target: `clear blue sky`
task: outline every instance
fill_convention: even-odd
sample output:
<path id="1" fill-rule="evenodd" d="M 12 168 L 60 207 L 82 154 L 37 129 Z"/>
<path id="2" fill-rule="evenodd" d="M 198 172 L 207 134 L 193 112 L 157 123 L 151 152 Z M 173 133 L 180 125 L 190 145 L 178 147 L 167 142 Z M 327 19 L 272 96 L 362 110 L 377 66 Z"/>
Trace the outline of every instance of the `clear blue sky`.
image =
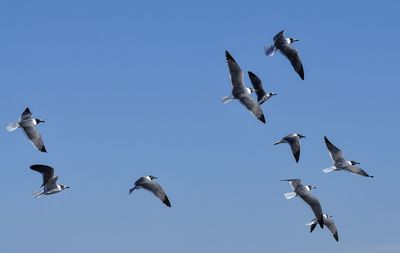
<path id="1" fill-rule="evenodd" d="M 0 104 L 3 129 L 0 133 L 1 168 L 0 172 L 1 206 L 0 252 L 18 253 L 54 250 L 59 253 L 80 252 L 163 252 L 186 253 L 221 252 L 240 253 L 244 252 L 371 253 L 400 253 L 399 233 L 400 221 L 398 150 L 399 136 L 399 28 L 398 12 L 400 5 L 397 1 L 339 1 L 319 3 L 312 1 L 217 1 L 7 1 L 0 3 Z M 220 98 L 231 91 L 224 52 L 227 48 L 245 71 L 251 70 L 263 79 L 265 88 L 279 94 L 263 106 L 268 123 L 263 126 L 236 102 L 223 105 Z M 313 218 L 312 211 L 298 199 L 288 201 L 281 195 L 291 187 L 278 179 L 301 178 L 304 183 L 317 186 L 313 193 L 320 198 L 324 212 L 334 215 L 341 242 L 336 243 L 328 232 L 318 229 L 311 235 L 304 224 Z M 289 35 L 300 40 L 295 46 L 299 51 L 305 68 L 305 81 L 301 81 L 282 54 L 268 59 L 262 49 L 282 28 Z M 34 150 L 20 130 L 7 134 L 5 127 L 8 122 L 15 121 L 27 105 L 37 117 L 47 121 L 39 127 L 49 153 L 44 154 Z M 374 179 L 359 177 L 346 173 L 323 174 L 322 170 L 332 164 L 322 139 L 325 134 L 353 160 L 357 160 Z M 56 195 L 33 200 L 31 193 L 40 188 L 41 176 L 28 168 L 34 163 L 44 163 L 55 167 L 60 182 L 72 188 Z M 173 205 L 169 210 L 148 192 L 140 191 L 128 196 L 128 190 L 137 178 L 149 174 L 157 175 Z M 272 146 L 274 142 L 290 132 L 305 134 L 299 165 L 295 163 L 288 146 Z"/>

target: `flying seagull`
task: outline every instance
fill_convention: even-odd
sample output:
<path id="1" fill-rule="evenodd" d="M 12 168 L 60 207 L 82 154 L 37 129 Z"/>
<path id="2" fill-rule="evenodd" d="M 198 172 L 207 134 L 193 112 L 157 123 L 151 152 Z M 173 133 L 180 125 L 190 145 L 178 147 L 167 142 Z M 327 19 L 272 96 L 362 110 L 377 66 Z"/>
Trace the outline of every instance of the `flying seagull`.
<path id="1" fill-rule="evenodd" d="M 340 241 L 339 240 L 337 229 L 331 215 L 323 214 L 323 221 L 324 225 L 328 227 L 328 228 L 332 234 L 336 241 Z M 310 223 L 309 223 L 305 225 L 310 227 L 310 233 L 312 233 L 318 223 L 317 219 L 314 218 Z"/>
<path id="2" fill-rule="evenodd" d="M 356 166 L 356 165 L 361 163 L 354 161 L 348 161 L 345 159 L 342 151 L 330 142 L 326 136 L 324 136 L 324 139 L 330 155 L 334 163 L 334 165 L 330 167 L 323 170 L 324 173 L 328 173 L 332 171 L 336 171 L 343 170 L 359 175 L 366 177 L 370 177 L 373 178 L 373 176 L 368 175 L 364 170 Z"/>
<path id="3" fill-rule="evenodd" d="M 262 110 L 259 104 L 250 97 L 250 93 L 252 93 L 252 89 L 245 86 L 243 80 L 243 73 L 240 67 L 228 51 L 225 51 L 227 61 L 230 73 L 231 82 L 232 86 L 232 96 L 224 97 L 223 99 L 224 103 L 234 99 L 238 99 L 242 105 L 243 105 L 258 119 L 265 124 L 265 118 Z"/>
<path id="4" fill-rule="evenodd" d="M 268 93 L 264 90 L 262 82 L 253 72 L 249 71 L 248 74 L 251 82 L 253 86 L 253 91 L 256 93 L 257 97 L 258 104 L 261 105 L 265 102 L 270 98 L 275 95 L 277 95 L 276 93 L 268 92 Z"/>
<path id="5" fill-rule="evenodd" d="M 16 130 L 18 128 L 22 128 L 23 131 L 28 138 L 31 142 L 39 151 L 43 152 L 47 152 L 40 134 L 36 127 L 39 123 L 46 122 L 42 120 L 37 118 L 36 119 L 32 119 L 32 114 L 29 108 L 26 108 L 19 118 L 19 121 L 14 123 L 9 123 L 6 128 L 9 132 Z"/>
<path id="6" fill-rule="evenodd" d="M 275 54 L 276 50 L 279 50 L 291 63 L 294 69 L 299 75 L 302 80 L 304 80 L 304 73 L 303 66 L 298 53 L 297 50 L 292 47 L 291 46 L 292 43 L 298 41 L 298 39 L 292 38 L 286 38 L 284 35 L 285 30 L 283 30 L 277 34 L 273 37 L 273 45 L 269 46 L 270 47 L 264 46 L 264 50 L 267 56 L 272 56 Z"/>
<path id="7" fill-rule="evenodd" d="M 171 207 L 170 201 L 169 200 L 166 194 L 162 188 L 158 183 L 153 180 L 158 178 L 157 177 L 150 175 L 139 178 L 135 183 L 135 186 L 129 190 L 129 195 L 133 192 L 138 189 L 143 188 L 146 190 L 150 191 L 163 202 L 166 206 Z"/>
<path id="8" fill-rule="evenodd" d="M 34 165 L 30 166 L 30 170 L 31 169 L 38 172 L 42 174 L 43 178 L 43 184 L 40 186 L 43 187 L 43 191 L 39 193 L 33 197 L 38 198 L 44 195 L 49 195 L 61 192 L 62 191 L 69 188 L 70 187 L 61 184 L 57 184 L 57 182 L 58 176 L 54 176 L 54 170 L 52 167 L 45 165 Z"/>
<path id="9" fill-rule="evenodd" d="M 309 185 L 305 186 L 302 184 L 300 179 L 289 179 L 285 180 L 280 180 L 283 181 L 290 181 L 289 182 L 293 189 L 293 192 L 285 193 L 284 195 L 286 199 L 290 199 L 294 197 L 299 196 L 304 202 L 310 206 L 321 228 L 323 228 L 323 214 L 321 206 L 319 200 L 310 193 L 311 189 L 316 188 L 316 187 Z"/>
<path id="10" fill-rule="evenodd" d="M 299 140 L 302 138 L 304 138 L 306 137 L 302 135 L 297 133 L 293 133 L 286 136 L 279 141 L 274 143 L 274 145 L 277 145 L 283 143 L 288 143 L 290 146 L 295 159 L 297 163 L 298 163 L 300 155 L 300 144 Z"/>

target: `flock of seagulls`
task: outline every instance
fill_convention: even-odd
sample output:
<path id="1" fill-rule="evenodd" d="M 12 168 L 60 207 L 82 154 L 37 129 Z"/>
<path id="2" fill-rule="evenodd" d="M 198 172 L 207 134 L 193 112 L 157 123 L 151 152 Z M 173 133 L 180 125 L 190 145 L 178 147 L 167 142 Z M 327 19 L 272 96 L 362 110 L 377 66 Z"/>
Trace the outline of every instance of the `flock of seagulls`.
<path id="1" fill-rule="evenodd" d="M 272 92 L 266 92 L 263 87 L 262 81 L 251 71 L 248 72 L 249 78 L 253 87 L 246 87 L 243 78 L 243 73 L 239 65 L 228 51 L 224 51 L 228 66 L 232 88 L 231 95 L 222 98 L 223 104 L 233 100 L 237 100 L 254 116 L 263 123 L 266 123 L 265 115 L 262 110 L 261 105 L 277 94 Z M 312 221 L 306 224 L 310 229 L 310 234 L 314 229 L 318 223 L 322 230 L 326 226 L 333 236 L 336 241 L 339 241 L 338 232 L 331 215 L 325 214 L 318 199 L 309 192 L 316 187 L 311 185 L 303 185 L 300 179 L 286 179 L 280 181 L 288 181 L 292 187 L 293 191 L 284 194 L 285 199 L 291 199 L 295 197 L 301 198 L 311 209 L 315 217 Z M 285 37 L 284 35 L 285 31 L 283 30 L 273 37 L 273 45 L 263 47 L 267 56 L 273 56 L 278 51 L 284 55 L 290 62 L 293 68 L 302 80 L 304 80 L 304 69 L 299 54 L 296 49 L 292 47 L 293 43 L 299 41 L 298 39 Z M 356 166 L 359 162 L 349 161 L 345 159 L 342 151 L 330 142 L 325 135 L 324 140 L 334 165 L 323 170 L 324 173 L 343 170 L 361 176 L 373 178 L 362 169 Z M 298 163 L 300 158 L 300 139 L 305 138 L 304 135 L 297 133 L 291 133 L 281 139 L 273 144 L 276 145 L 283 143 L 289 144 L 296 163 Z M 255 92 L 258 100 L 254 100 L 250 95 Z"/>
<path id="2" fill-rule="evenodd" d="M 248 74 L 252 87 L 246 87 L 243 78 L 243 72 L 239 65 L 228 51 L 224 51 L 228 66 L 232 88 L 231 95 L 222 98 L 223 103 L 227 103 L 234 100 L 238 100 L 253 116 L 263 123 L 266 123 L 266 119 L 261 107 L 264 103 L 277 94 L 273 92 L 265 92 L 261 78 L 249 70 Z M 318 224 L 322 228 L 327 227 L 332 234 L 335 240 L 339 240 L 337 229 L 331 215 L 324 213 L 319 200 L 315 196 L 311 194 L 311 190 L 316 188 L 315 186 L 302 184 L 300 179 L 286 179 L 280 181 L 285 181 L 289 182 L 292 188 L 291 192 L 284 193 L 284 197 L 288 200 L 297 197 L 301 198 L 311 209 L 315 217 L 312 221 L 306 224 L 312 232 Z M 291 45 L 298 40 L 293 38 L 288 38 L 284 36 L 284 30 L 273 36 L 273 44 L 264 48 L 265 52 L 267 56 L 272 56 L 278 51 L 282 53 L 290 62 L 297 74 L 304 80 L 304 69 L 298 53 Z M 38 118 L 32 118 L 32 114 L 29 108 L 26 108 L 19 118 L 18 122 L 8 124 L 6 128 L 10 133 L 20 127 L 24 133 L 35 148 L 42 152 L 47 152 L 42 137 L 37 128 L 40 123 L 46 122 Z M 357 166 L 359 163 L 352 160 L 349 161 L 345 159 L 342 151 L 329 141 L 325 135 L 324 139 L 325 143 L 333 162 L 333 166 L 323 170 L 324 174 L 334 171 L 347 171 L 354 174 L 372 178 L 369 174 Z M 34 194 L 35 198 L 62 192 L 70 187 L 57 183 L 58 178 L 55 174 L 55 169 L 47 165 L 36 164 L 29 167 L 32 170 L 42 174 L 43 181 L 41 187 L 44 189 Z M 172 206 L 164 190 L 156 181 L 157 177 L 152 175 L 148 175 L 140 178 L 135 182 L 133 187 L 129 191 L 130 194 L 142 188 L 153 193 L 164 204 L 168 207 Z M 300 139 L 305 138 L 304 135 L 297 133 L 291 133 L 282 138 L 280 141 L 273 143 L 276 145 L 283 143 L 289 144 L 296 163 L 298 163 L 300 158 Z M 255 101 L 250 95 L 254 93 L 258 96 Z"/>

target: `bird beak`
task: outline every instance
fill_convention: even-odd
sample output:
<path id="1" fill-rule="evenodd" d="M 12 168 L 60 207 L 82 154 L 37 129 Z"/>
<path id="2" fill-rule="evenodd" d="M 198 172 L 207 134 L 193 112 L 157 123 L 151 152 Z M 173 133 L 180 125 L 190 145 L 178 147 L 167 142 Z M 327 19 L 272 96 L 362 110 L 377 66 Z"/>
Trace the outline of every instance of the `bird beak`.
<path id="1" fill-rule="evenodd" d="M 277 95 L 277 93 L 272 93 L 272 95 Z"/>
<path id="2" fill-rule="evenodd" d="M 64 188 L 68 189 L 71 187 L 67 186 Z"/>
<path id="3" fill-rule="evenodd" d="M 296 42 L 300 41 L 298 39 L 294 39 L 295 43 Z"/>

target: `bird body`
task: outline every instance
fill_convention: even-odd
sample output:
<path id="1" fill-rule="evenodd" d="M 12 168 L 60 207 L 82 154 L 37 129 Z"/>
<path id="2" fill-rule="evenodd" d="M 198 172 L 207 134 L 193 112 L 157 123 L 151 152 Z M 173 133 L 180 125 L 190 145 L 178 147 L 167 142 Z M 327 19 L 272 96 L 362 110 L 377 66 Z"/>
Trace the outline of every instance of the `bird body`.
<path id="1" fill-rule="evenodd" d="M 300 179 L 288 179 L 286 180 L 280 180 L 283 181 L 288 181 L 292 187 L 295 196 L 299 196 L 306 204 L 310 206 L 321 228 L 323 228 L 323 214 L 321 206 L 319 200 L 310 193 L 310 190 L 317 187 L 309 185 L 307 187 L 302 184 Z M 287 194 L 288 193 L 284 194 L 287 199 Z"/>
<path id="2" fill-rule="evenodd" d="M 41 186 L 42 188 L 43 186 L 43 191 L 36 195 L 35 194 L 35 198 L 39 198 L 43 195 L 49 195 L 61 192 L 62 191 L 69 188 L 68 186 L 57 184 L 58 176 L 54 176 L 54 170 L 52 167 L 45 165 L 33 165 L 29 167 L 35 171 L 41 173 L 43 177 L 43 182 Z"/>
<path id="3" fill-rule="evenodd" d="M 40 119 L 34 119 L 31 117 L 32 115 L 29 108 L 26 108 L 19 118 L 19 121 L 15 123 L 11 123 L 7 125 L 6 129 L 10 132 L 15 130 L 18 128 L 22 128 L 22 129 L 24 133 L 30 141 L 39 151 L 43 152 L 47 152 L 47 151 L 44 145 L 42 137 L 36 127 L 39 123 L 46 122 Z"/>
<path id="4" fill-rule="evenodd" d="M 342 151 L 330 142 L 328 138 L 324 135 L 324 140 L 334 165 L 328 168 L 323 170 L 324 173 L 328 173 L 334 171 L 338 171 L 342 170 L 350 172 L 361 176 L 374 178 L 371 176 L 366 172 L 362 169 L 356 166 L 359 163 L 355 161 L 349 161 L 344 158 L 344 155 Z"/>
<path id="5" fill-rule="evenodd" d="M 162 188 L 154 179 L 157 179 L 157 177 L 151 175 L 145 176 L 144 176 L 135 181 L 134 187 L 133 187 L 129 190 L 129 194 L 130 194 L 136 190 L 140 189 L 142 188 L 151 192 L 163 202 L 166 206 L 171 207 L 170 201 L 169 200 L 166 194 Z"/>
<path id="6" fill-rule="evenodd" d="M 264 47 L 265 52 L 267 56 L 273 56 L 278 49 L 288 60 L 289 60 L 292 65 L 294 69 L 298 74 L 303 81 L 304 79 L 304 71 L 302 63 L 298 53 L 297 50 L 292 47 L 291 46 L 292 43 L 298 41 L 297 39 L 291 38 L 286 38 L 284 35 L 285 30 L 283 30 L 277 34 L 273 37 L 273 45 L 272 45 L 268 47 Z"/>
<path id="7" fill-rule="evenodd" d="M 300 155 L 300 140 L 301 138 L 305 138 L 305 136 L 297 133 L 293 133 L 287 135 L 279 141 L 274 143 L 274 145 L 277 145 L 282 143 L 286 143 L 290 145 L 291 149 L 292 152 L 296 162 L 298 163 Z"/>
<path id="8" fill-rule="evenodd" d="M 325 214 L 323 214 L 323 222 L 326 227 L 328 227 L 329 230 L 333 236 L 336 241 L 339 241 L 338 231 L 332 218 L 332 216 Z M 306 224 L 306 225 L 310 227 L 310 233 L 312 233 L 318 223 L 317 219 L 314 218 L 310 223 Z"/>

